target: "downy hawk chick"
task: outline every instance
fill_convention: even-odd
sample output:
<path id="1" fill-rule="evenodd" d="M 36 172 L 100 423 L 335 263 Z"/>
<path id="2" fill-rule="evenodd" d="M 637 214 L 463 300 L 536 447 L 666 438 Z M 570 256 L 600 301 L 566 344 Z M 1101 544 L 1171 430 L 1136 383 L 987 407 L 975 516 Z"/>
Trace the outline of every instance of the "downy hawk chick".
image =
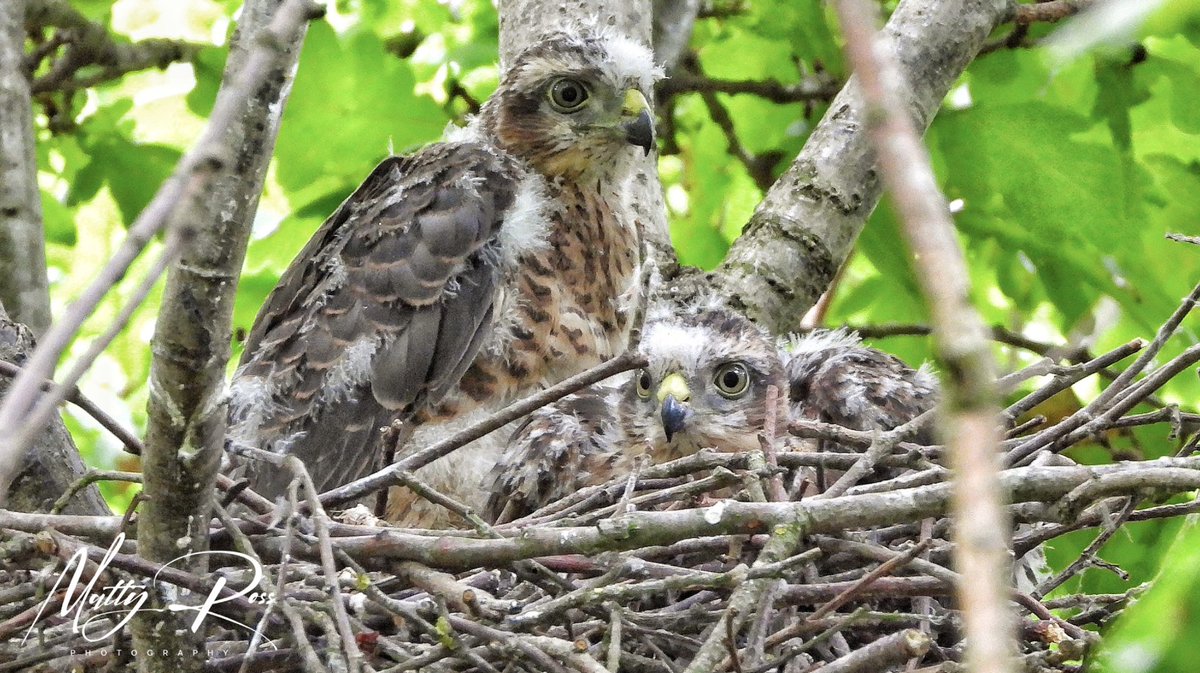
<path id="1" fill-rule="evenodd" d="M 600 484 L 629 471 L 643 454 L 653 463 L 667 462 L 709 447 L 724 451 L 758 451 L 765 420 L 768 385 L 779 390 L 776 433 L 783 436 L 791 418 L 814 418 L 858 429 L 892 429 L 936 403 L 936 381 L 924 371 L 914 371 L 893 356 L 862 346 L 856 336 L 837 330 L 778 341 L 743 316 L 723 309 L 703 309 L 678 312 L 658 308 L 648 320 L 640 348 L 649 363 L 646 368 L 607 383 L 596 385 L 533 414 L 516 432 L 505 454 L 492 473 L 491 496 L 486 514 L 498 523 L 519 518 L 580 488 Z"/>
<path id="2" fill-rule="evenodd" d="M 401 419 L 412 433 L 407 445 L 422 447 L 518 398 L 625 351 L 632 321 L 641 307 L 639 223 L 626 195 L 634 164 L 655 147 L 654 128 L 647 97 L 659 73 L 648 50 L 622 37 L 587 30 L 547 35 L 508 64 L 498 88 L 469 126 L 413 154 L 386 158 L 320 228 L 290 266 L 257 317 L 231 387 L 230 436 L 233 441 L 302 458 L 320 491 L 341 485 L 381 467 L 380 428 Z M 420 475 L 433 486 L 477 506 L 482 505 L 479 484 L 499 455 L 496 441 L 480 441 L 425 467 Z M 291 477 L 285 470 L 254 461 L 248 466 L 252 487 L 270 497 L 282 492 Z M 388 517 L 408 525 L 440 525 L 435 509 L 415 508 L 394 493 Z"/>

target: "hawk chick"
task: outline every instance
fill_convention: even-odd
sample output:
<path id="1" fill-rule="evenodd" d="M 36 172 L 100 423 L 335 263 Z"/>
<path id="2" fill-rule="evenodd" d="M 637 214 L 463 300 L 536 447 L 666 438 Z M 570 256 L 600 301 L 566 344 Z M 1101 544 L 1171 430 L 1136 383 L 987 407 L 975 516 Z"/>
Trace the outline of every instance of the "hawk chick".
<path id="1" fill-rule="evenodd" d="M 663 313 L 649 318 L 640 348 L 649 366 L 610 383 L 596 385 L 535 413 L 515 432 L 508 450 L 493 471 L 488 516 L 500 522 L 519 518 L 580 488 L 605 482 L 618 475 L 629 473 L 640 456 L 647 455 L 654 464 L 669 461 L 708 447 L 723 451 L 758 451 L 765 420 L 768 385 L 779 389 L 776 434 L 785 434 L 789 418 L 815 418 L 860 429 L 892 429 L 936 403 L 936 381 L 924 371 L 915 371 L 890 355 L 862 346 L 856 336 L 840 332 L 820 332 L 779 342 L 746 318 L 725 310 L 696 310 L 677 315 Z"/>
<path id="2" fill-rule="evenodd" d="M 654 128 L 647 96 L 659 74 L 647 49 L 615 35 L 553 33 L 518 56 L 470 126 L 414 154 L 386 159 L 319 229 L 285 273 L 257 317 L 230 390 L 230 436 L 234 441 L 302 458 L 322 491 L 381 468 L 380 428 L 399 418 L 413 433 L 409 444 L 421 447 L 510 402 L 625 350 L 632 318 L 640 308 L 638 221 L 624 197 L 634 160 L 654 147 Z M 481 497 L 478 484 L 498 455 L 496 442 L 478 442 L 426 467 L 421 474 L 433 486 L 472 502 Z M 270 497 L 282 492 L 291 477 L 285 471 L 258 462 L 249 465 L 252 487 Z M 437 525 L 395 499 L 389 515 L 403 523 Z"/>

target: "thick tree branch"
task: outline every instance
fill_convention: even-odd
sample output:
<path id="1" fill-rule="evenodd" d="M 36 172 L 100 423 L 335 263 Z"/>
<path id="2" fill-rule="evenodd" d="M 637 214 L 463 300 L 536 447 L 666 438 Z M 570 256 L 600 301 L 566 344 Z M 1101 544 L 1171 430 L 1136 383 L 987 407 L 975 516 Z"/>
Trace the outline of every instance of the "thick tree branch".
<path id="1" fill-rule="evenodd" d="M 55 416 L 50 424 L 37 434 L 32 447 L 12 476 L 13 480 L 8 505 L 12 509 L 32 512 L 46 507 L 53 499 L 66 492 L 86 471 L 73 441 L 60 418 Z M 29 330 L 22 325 L 9 320 L 0 306 L 0 364 L 6 365 L 5 372 L 22 364 L 33 347 L 33 340 Z M 81 489 L 62 511 L 72 514 L 107 515 L 111 513 L 95 484 Z M 0 376 L 0 395 L 8 390 L 10 379 L 6 373 Z"/>
<path id="2" fill-rule="evenodd" d="M 478 567 L 493 567 L 524 559 L 572 554 L 591 554 L 669 545 L 687 539 L 733 534 L 758 534 L 778 526 L 800 525 L 802 534 L 831 533 L 918 521 L 948 513 L 954 485 L 947 482 L 917 487 L 787 503 L 722 501 L 709 507 L 663 511 L 636 512 L 605 519 L 591 526 L 529 527 L 511 532 L 511 537 L 488 539 L 460 536 L 434 536 L 408 533 L 398 529 L 385 529 L 372 536 L 339 536 L 339 548 L 373 567 L 387 559 L 416 561 L 434 568 L 461 570 Z M 1200 458 L 1168 459 L 1088 467 L 1072 466 L 1012 468 L 1001 473 L 1001 486 L 1012 502 L 1054 502 L 1073 492 L 1079 492 L 1082 504 L 1117 495 L 1133 495 L 1149 488 L 1164 496 L 1200 488 Z M 267 547 L 278 551 L 282 542 L 275 538 L 263 541 Z"/>
<path id="3" fill-rule="evenodd" d="M 40 193 L 38 185 L 33 117 L 29 84 L 24 73 L 24 18 L 26 0 L 7 0 L 0 4 L 0 270 L 0 302 L 14 319 L 28 326 L 39 336 L 48 328 L 51 320 Z"/>
<path id="4" fill-rule="evenodd" d="M 732 305 L 776 333 L 798 329 L 805 312 L 815 303 L 847 257 L 861 229 L 879 201 L 882 187 L 866 130 L 866 109 L 857 87 L 851 84 L 841 91 L 791 167 L 770 190 L 720 268 L 709 275 L 687 270 L 668 280 L 668 293 L 680 296 L 705 296 L 714 289 Z M 947 92 L 978 51 L 989 33 L 1013 14 L 1008 0 L 953 0 L 931 3 L 921 0 L 903 0 L 884 29 L 892 39 L 893 54 L 904 74 L 906 107 L 920 130 L 927 127 Z"/>
<path id="5" fill-rule="evenodd" d="M 700 0 L 652 0 L 653 22 L 652 41 L 656 60 L 662 65 L 669 75 L 673 76 L 675 68 L 689 43 L 701 4 Z"/>
<path id="6" fill-rule="evenodd" d="M 875 29 L 876 11 L 863 0 L 839 0 L 835 3 L 846 39 L 846 49 L 867 107 L 868 127 L 884 180 L 893 199 L 914 261 L 917 278 L 928 301 L 939 358 L 948 373 L 943 392 L 941 426 L 955 477 L 953 508 L 955 563 L 963 579 L 956 585 L 964 619 L 968 667 L 975 673 L 1010 673 L 1017 669 L 1015 630 L 1007 603 L 1010 568 L 1008 554 L 1010 523 L 1003 503 L 999 480 L 999 408 L 991 350 L 985 326 L 969 300 L 969 273 L 945 199 L 939 191 L 927 152 L 906 108 L 904 76 L 895 62 L 882 55 L 891 51 Z"/>
<path id="7" fill-rule="evenodd" d="M 213 112 L 207 152 L 226 162 L 204 191 L 181 203 L 170 216 L 172 229 L 189 232 L 188 243 L 170 270 L 152 345 L 148 423 L 143 462 L 145 501 L 138 527 L 139 555 L 164 564 L 186 553 L 207 550 L 212 492 L 223 451 L 225 430 L 224 375 L 230 352 L 233 302 L 252 222 L 308 20 L 319 15 L 308 0 L 251 0 L 245 4 Z M 192 634 L 187 628 L 187 614 L 163 612 L 142 613 L 134 622 L 134 647 L 204 651 L 204 633 Z M 138 661 L 142 671 L 174 671 L 182 662 L 189 671 L 203 669 L 203 659 L 194 657 L 179 661 L 148 658 Z M 151 600 L 157 608 L 171 601 L 159 593 Z M 189 565 L 200 571 L 205 557 Z"/>

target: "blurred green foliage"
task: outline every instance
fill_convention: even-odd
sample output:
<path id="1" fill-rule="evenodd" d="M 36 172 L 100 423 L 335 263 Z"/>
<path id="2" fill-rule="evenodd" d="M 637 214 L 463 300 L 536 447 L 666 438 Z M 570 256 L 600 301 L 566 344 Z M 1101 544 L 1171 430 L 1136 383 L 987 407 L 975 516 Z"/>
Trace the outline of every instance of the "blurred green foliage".
<path id="1" fill-rule="evenodd" d="M 1046 49 L 998 49 L 979 57 L 947 98 L 927 137 L 933 163 L 953 208 L 972 271 L 974 299 L 987 321 L 1044 342 L 1086 344 L 1096 353 L 1152 333 L 1200 277 L 1200 250 L 1163 239 L 1166 232 L 1200 235 L 1200 9 L 1196 0 L 1168 2 L 1125 42 L 1064 57 Z M 245 331 L 279 275 L 315 228 L 382 158 L 438 139 L 447 123 L 457 123 L 495 87 L 498 17 L 487 0 L 335 0 L 327 20 L 310 27 L 239 289 L 234 328 Z M 72 4 L 130 37 L 164 36 L 211 42 L 194 64 L 132 75 L 77 95 L 76 127 L 67 133 L 40 130 L 39 154 L 56 312 L 61 312 L 119 243 L 128 225 L 202 128 L 220 79 L 237 0 L 85 0 Z M 756 96 L 688 93 L 660 101 L 665 133 L 660 166 L 668 201 L 672 236 L 683 262 L 709 268 L 718 264 L 763 195 L 762 187 L 788 166 L 825 110 L 823 101 L 772 102 Z M 728 80 L 839 83 L 847 77 L 833 16 L 820 0 L 759 0 L 710 3 L 719 11 L 697 23 L 687 67 L 706 77 Z M 1173 557 L 1167 577 L 1118 630 L 1107 671 L 1192 671 L 1189 658 L 1174 650 L 1200 622 L 1189 618 L 1199 564 L 1194 528 L 1171 545 L 1179 524 L 1144 523 L 1110 541 L 1099 553 L 1133 573 L 1127 581 L 1093 568 L 1059 591 L 1119 592 L 1155 576 L 1168 549 Z M 841 277 L 823 324 L 926 323 L 926 314 L 887 202 L 870 221 Z M 86 392 L 126 425 L 143 429 L 150 337 L 159 300 L 156 293 L 81 385 Z M 1159 429 L 1112 436 L 1076 453 L 1083 462 L 1109 461 L 1115 455 L 1160 456 L 1177 448 Z M 70 426 L 90 463 L 103 467 L 137 465 L 86 417 L 71 417 Z M 143 271 L 144 259 L 90 320 L 68 357 L 76 357 L 117 312 Z M 1200 379 L 1182 375 L 1162 392 L 1161 399 L 1195 409 L 1200 398 Z M 876 342 L 913 363 L 930 358 L 928 339 L 903 337 Z M 1094 534 L 1080 533 L 1060 540 L 1050 559 L 1072 559 Z M 1198 340 L 1194 316 L 1163 352 L 1170 357 Z M 1029 354 L 998 346 L 1001 365 L 1009 370 L 1031 361 Z M 1153 652 L 1155 663 L 1144 668 L 1130 667 L 1130 652 Z M 1036 25 L 1027 40 L 1039 41 L 1056 27 Z M 1097 390 L 1091 381 L 1072 391 L 1084 401 Z M 1057 400 L 1059 414 L 1078 408 L 1075 398 Z M 107 494 L 118 504 L 130 496 L 118 487 Z"/>

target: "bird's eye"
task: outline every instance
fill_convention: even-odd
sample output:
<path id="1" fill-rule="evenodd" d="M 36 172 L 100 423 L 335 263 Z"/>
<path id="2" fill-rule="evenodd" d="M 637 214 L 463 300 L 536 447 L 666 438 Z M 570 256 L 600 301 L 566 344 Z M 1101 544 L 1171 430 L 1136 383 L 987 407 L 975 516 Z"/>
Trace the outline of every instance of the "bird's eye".
<path id="1" fill-rule="evenodd" d="M 736 398 L 745 394 L 749 386 L 749 375 L 745 366 L 739 363 L 728 363 L 718 368 L 714 376 L 714 383 L 720 394 L 728 398 Z"/>
<path id="2" fill-rule="evenodd" d="M 549 99 L 552 106 L 560 112 L 571 113 L 579 111 L 588 98 L 588 90 L 581 82 L 568 78 L 562 78 L 553 82 L 549 89 Z"/>
<path id="3" fill-rule="evenodd" d="M 639 370 L 636 376 L 636 391 L 639 397 L 644 398 L 649 398 L 651 391 L 651 378 L 647 370 Z"/>

